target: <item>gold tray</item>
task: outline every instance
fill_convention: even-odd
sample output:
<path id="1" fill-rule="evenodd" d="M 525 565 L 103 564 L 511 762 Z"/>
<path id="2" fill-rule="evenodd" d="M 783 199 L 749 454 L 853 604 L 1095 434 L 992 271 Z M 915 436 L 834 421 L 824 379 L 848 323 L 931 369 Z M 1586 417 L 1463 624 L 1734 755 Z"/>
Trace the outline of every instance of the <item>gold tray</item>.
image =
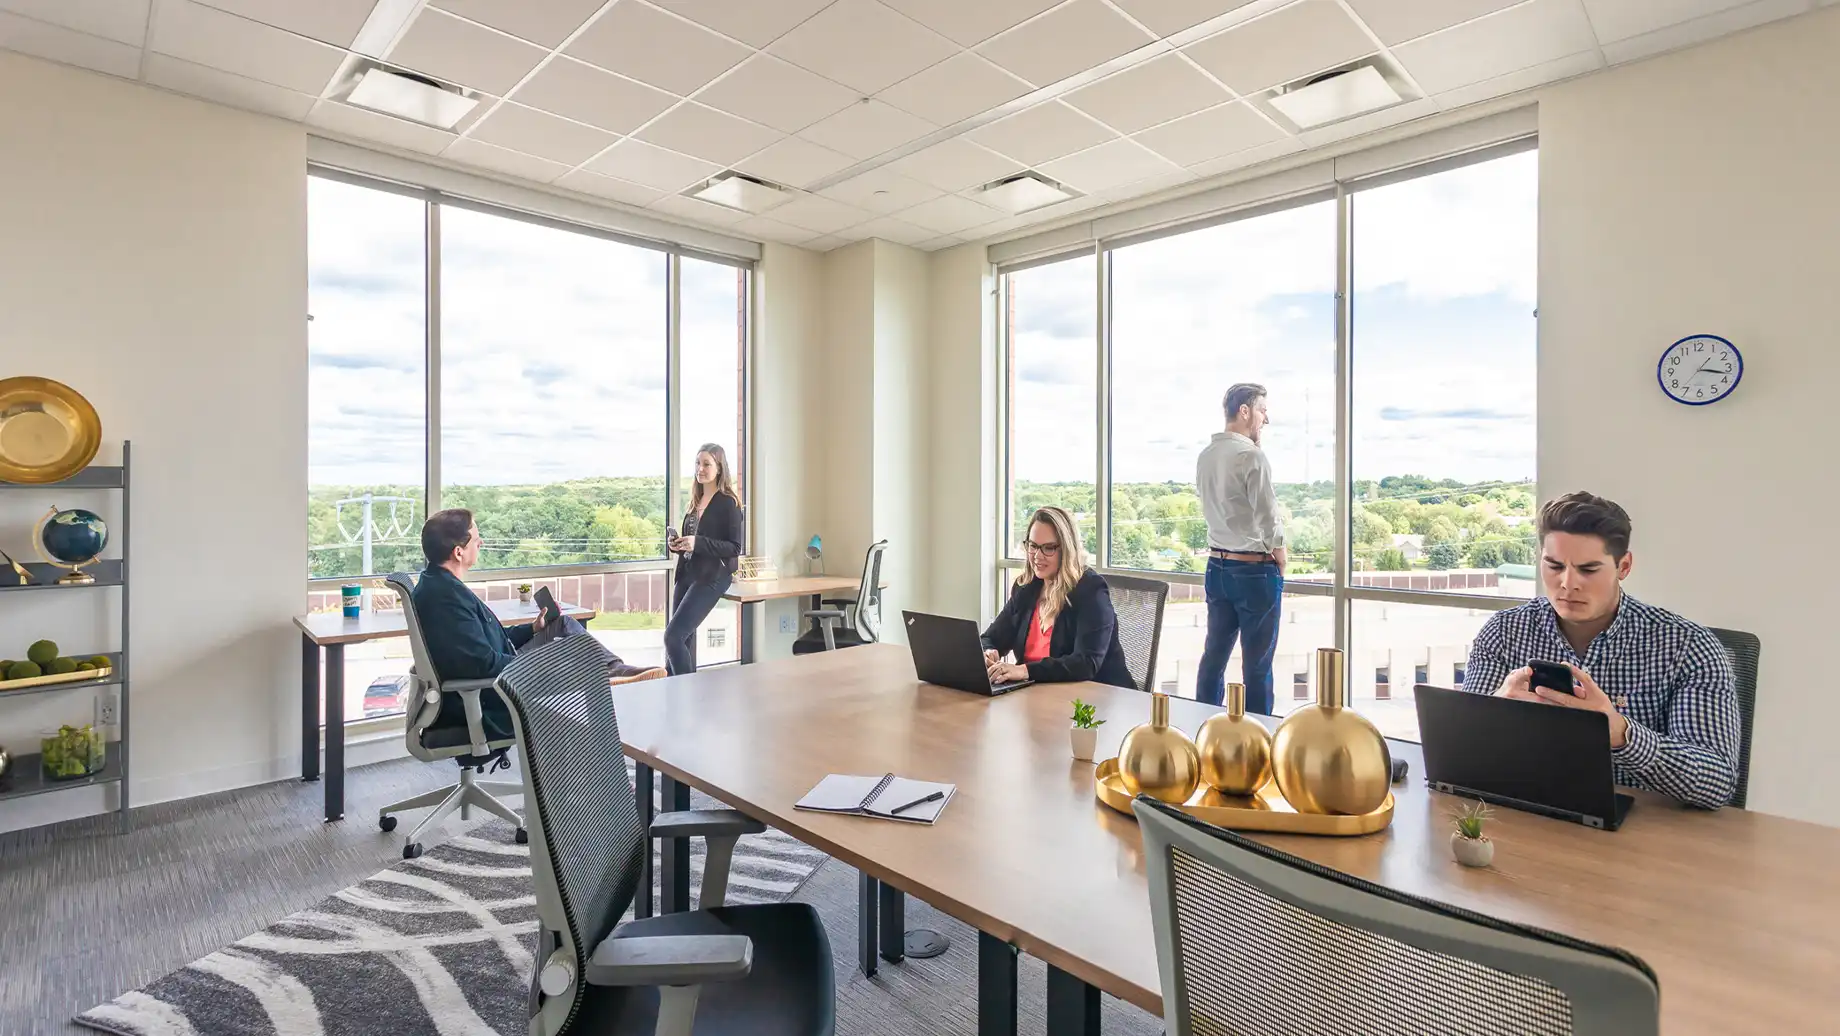
<path id="1" fill-rule="evenodd" d="M 0 379 L 0 481 L 27 484 L 55 483 L 71 477 L 88 465 L 98 451 L 101 439 L 100 421 L 94 407 L 74 389 L 48 378 L 22 377 Z"/>
<path id="2" fill-rule="evenodd" d="M 0 679 L 0 694 L 10 691 L 53 684 L 91 680 L 100 680 L 111 676 L 113 671 L 112 667 L 86 671 L 77 671 L 65 674 L 50 674 L 17 680 L 8 680 Z"/>
<path id="3" fill-rule="evenodd" d="M 1179 807 L 1181 811 L 1218 826 L 1236 830 L 1338 836 L 1357 836 L 1377 832 L 1389 826 L 1393 815 L 1394 799 L 1390 792 L 1381 806 L 1371 813 L 1358 816 L 1306 814 L 1297 812 L 1283 797 L 1274 781 L 1269 781 L 1252 797 L 1227 796 L 1204 786 L 1185 804 Z M 1094 779 L 1095 796 L 1104 805 L 1131 816 L 1133 797 L 1122 783 L 1116 757 L 1097 763 Z"/>

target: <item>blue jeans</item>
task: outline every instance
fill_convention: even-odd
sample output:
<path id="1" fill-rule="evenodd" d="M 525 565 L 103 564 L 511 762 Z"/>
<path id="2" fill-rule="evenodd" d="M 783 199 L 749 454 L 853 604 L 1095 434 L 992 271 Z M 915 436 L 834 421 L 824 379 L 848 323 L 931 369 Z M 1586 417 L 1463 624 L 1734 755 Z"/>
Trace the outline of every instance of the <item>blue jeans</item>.
<path id="1" fill-rule="evenodd" d="M 1247 712 L 1271 714 L 1274 706 L 1271 668 L 1278 637 L 1283 580 L 1279 567 L 1273 563 L 1250 563 L 1210 557 L 1205 572 L 1205 589 L 1208 608 L 1208 632 L 1198 672 L 1196 698 L 1202 702 L 1219 706 L 1223 701 L 1225 671 L 1237 636 L 1242 652 L 1242 670 Z"/>
<path id="2" fill-rule="evenodd" d="M 675 587 L 672 612 L 664 632 L 664 645 L 669 673 L 673 675 L 684 675 L 696 672 L 696 635 L 698 629 L 716 605 L 733 580 L 725 572 L 718 584 L 680 580 Z"/>

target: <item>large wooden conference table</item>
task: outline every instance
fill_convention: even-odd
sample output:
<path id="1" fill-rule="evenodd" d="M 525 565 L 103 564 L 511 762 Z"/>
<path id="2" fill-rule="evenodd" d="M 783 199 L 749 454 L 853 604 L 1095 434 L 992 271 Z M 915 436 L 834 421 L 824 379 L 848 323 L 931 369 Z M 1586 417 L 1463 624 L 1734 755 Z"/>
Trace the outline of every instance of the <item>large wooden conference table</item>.
<path id="1" fill-rule="evenodd" d="M 979 929 L 980 1032 L 1014 1033 L 1014 946 L 1050 965 L 1049 1032 L 1097 1032 L 1097 988 L 1160 1015 L 1161 1001 L 1141 840 L 1135 821 L 1094 801 L 1091 764 L 1071 760 L 1067 727 L 1074 696 L 1099 705 L 1101 758 L 1150 713 L 1148 694 L 1093 684 L 1039 685 L 993 699 L 918 683 L 905 646 L 873 645 L 613 688 L 625 751 L 675 784 L 687 783 Z M 1459 801 L 1427 790 L 1416 745 L 1394 743 L 1412 771 L 1394 790 L 1397 811 L 1389 830 L 1363 839 L 1259 836 L 1285 851 L 1392 888 L 1635 952 L 1656 971 L 1662 991 L 1663 1031 L 1671 1035 L 1836 1032 L 1840 1013 L 1840 830 L 1740 810 L 1692 811 L 1643 792 L 1620 832 L 1603 832 L 1514 810 L 1499 810 L 1490 830 L 1498 845 L 1493 869 L 1462 869 L 1450 857 L 1448 813 Z M 827 773 L 887 772 L 958 784 L 957 796 L 932 827 L 793 810 L 793 803 Z M 1192 732 L 1213 708 L 1181 698 L 1172 702 L 1172 721 Z M 675 867 L 687 876 L 687 853 Z"/>

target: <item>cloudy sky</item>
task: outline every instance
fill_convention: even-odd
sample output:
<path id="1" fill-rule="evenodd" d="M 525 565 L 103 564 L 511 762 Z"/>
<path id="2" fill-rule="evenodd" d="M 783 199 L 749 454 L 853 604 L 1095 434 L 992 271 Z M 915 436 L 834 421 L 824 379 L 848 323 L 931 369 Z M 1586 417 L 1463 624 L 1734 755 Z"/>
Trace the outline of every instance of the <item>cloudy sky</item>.
<path id="1" fill-rule="evenodd" d="M 1410 473 L 1475 481 L 1529 478 L 1534 474 L 1534 418 L 1537 155 L 1528 153 L 1355 194 L 1353 450 L 1356 478 Z M 1335 226 L 1332 201 L 1122 248 L 1113 253 L 1113 465 L 1115 481 L 1190 481 L 1198 451 L 1222 427 L 1221 396 L 1236 380 L 1264 383 L 1273 422 L 1263 438 L 1280 482 L 1333 478 Z M 1095 261 L 1084 257 L 1015 275 L 1016 477 L 1039 481 L 1093 480 L 1095 465 Z"/>

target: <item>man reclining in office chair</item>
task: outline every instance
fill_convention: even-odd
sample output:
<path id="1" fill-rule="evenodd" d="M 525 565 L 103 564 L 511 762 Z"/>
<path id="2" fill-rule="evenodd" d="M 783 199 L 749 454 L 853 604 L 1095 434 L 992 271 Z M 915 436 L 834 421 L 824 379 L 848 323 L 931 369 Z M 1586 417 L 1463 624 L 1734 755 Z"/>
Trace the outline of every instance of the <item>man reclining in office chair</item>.
<path id="1" fill-rule="evenodd" d="M 586 632 L 576 619 L 544 612 L 534 625 L 505 628 L 490 609 L 462 580 L 477 562 L 481 546 L 480 533 L 470 510 L 455 508 L 438 512 L 427 519 L 421 531 L 421 544 L 428 563 L 411 594 L 432 664 L 445 680 L 482 679 L 498 675 L 520 650 Z M 479 700 L 488 741 L 512 737 L 512 728 L 505 705 L 496 694 L 482 694 Z M 606 651 L 610 682 L 620 683 L 660 678 L 668 674 L 663 668 L 630 666 L 617 656 Z M 444 696 L 436 726 L 464 724 L 464 703 L 455 695 Z"/>

